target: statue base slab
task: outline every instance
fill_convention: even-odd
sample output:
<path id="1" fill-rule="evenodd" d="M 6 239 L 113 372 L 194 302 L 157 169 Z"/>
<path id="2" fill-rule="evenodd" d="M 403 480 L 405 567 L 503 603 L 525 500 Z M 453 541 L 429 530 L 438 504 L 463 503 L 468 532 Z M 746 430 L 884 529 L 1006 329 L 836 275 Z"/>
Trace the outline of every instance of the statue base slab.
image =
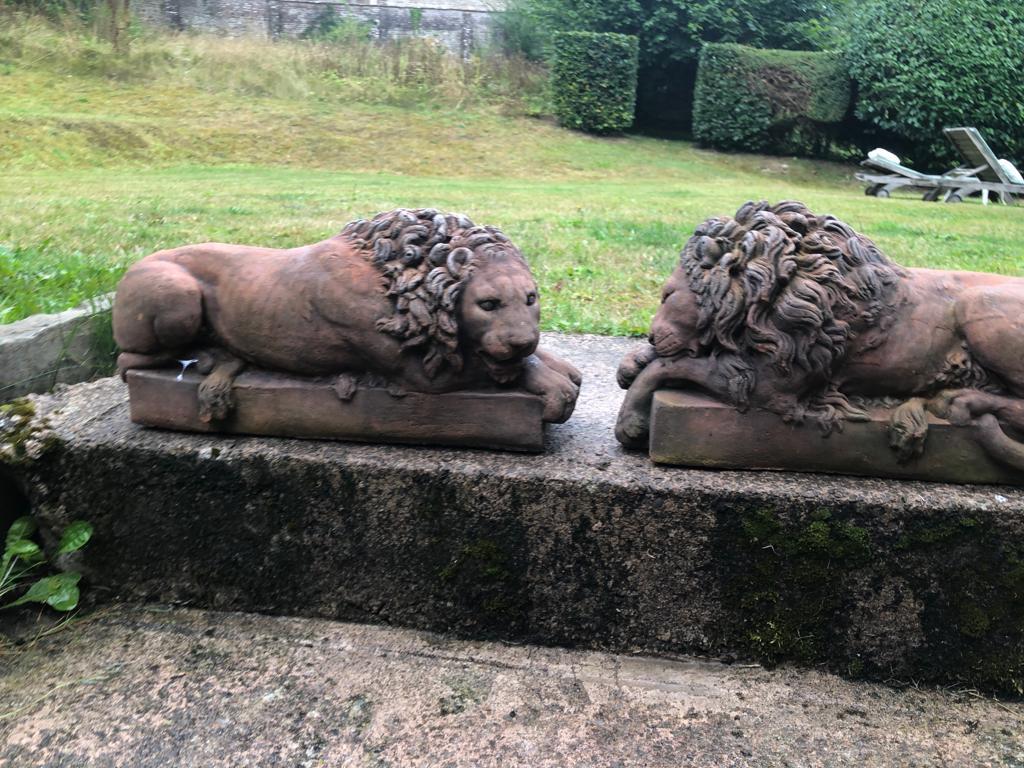
<path id="1" fill-rule="evenodd" d="M 972 426 L 957 426 L 929 414 L 929 431 L 923 455 L 903 464 L 897 462 L 896 453 L 889 447 L 889 408 L 871 408 L 869 422 L 845 422 L 842 431 L 823 436 L 813 423 L 798 425 L 784 422 L 779 415 L 755 408 L 743 413 L 733 407 L 703 395 L 687 391 L 666 389 L 656 392 L 652 406 L 649 454 L 654 463 L 702 468 L 802 471 L 961 483 L 991 483 L 1024 485 L 1024 475 L 992 460 L 974 438 Z"/>
<path id="2" fill-rule="evenodd" d="M 342 401 L 335 392 L 330 379 L 297 377 L 262 371 L 245 371 L 236 378 L 233 389 L 235 407 L 225 420 L 208 423 L 199 418 L 198 387 L 202 377 L 195 373 L 178 374 L 169 370 L 130 370 L 127 375 L 131 420 L 137 424 L 183 431 L 373 442 L 469 447 L 538 453 L 544 449 L 543 404 L 539 397 L 520 391 L 463 391 L 441 394 L 407 393 L 398 397 L 384 388 L 359 388 L 350 400 Z"/>

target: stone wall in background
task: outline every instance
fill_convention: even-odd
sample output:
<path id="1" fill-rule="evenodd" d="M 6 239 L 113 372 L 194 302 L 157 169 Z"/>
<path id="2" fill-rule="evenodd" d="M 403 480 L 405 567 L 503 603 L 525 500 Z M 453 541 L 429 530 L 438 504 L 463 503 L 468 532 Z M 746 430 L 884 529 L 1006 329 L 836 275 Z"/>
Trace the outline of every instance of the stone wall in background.
<path id="1" fill-rule="evenodd" d="M 455 54 L 465 57 L 491 40 L 494 32 L 494 13 L 504 8 L 504 0 L 428 0 L 422 3 L 411 0 L 395 0 L 340 3 L 323 0 L 137 0 L 132 3 L 133 12 L 143 23 L 180 30 L 211 32 L 232 36 L 250 35 L 268 38 L 301 36 L 322 14 L 332 9 L 339 15 L 362 20 L 370 24 L 374 38 L 385 40 L 419 35 L 436 38 Z"/>

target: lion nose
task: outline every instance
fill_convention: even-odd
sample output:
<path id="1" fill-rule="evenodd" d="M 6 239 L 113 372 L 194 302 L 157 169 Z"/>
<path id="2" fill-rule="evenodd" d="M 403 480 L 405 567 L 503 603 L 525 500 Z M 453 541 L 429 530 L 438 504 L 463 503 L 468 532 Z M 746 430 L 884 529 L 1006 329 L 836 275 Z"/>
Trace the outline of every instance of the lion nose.
<path id="1" fill-rule="evenodd" d="M 533 352 L 538 343 L 539 339 L 536 334 L 531 334 L 514 337 L 508 341 L 508 345 L 517 355 L 524 354 L 529 354 Z"/>

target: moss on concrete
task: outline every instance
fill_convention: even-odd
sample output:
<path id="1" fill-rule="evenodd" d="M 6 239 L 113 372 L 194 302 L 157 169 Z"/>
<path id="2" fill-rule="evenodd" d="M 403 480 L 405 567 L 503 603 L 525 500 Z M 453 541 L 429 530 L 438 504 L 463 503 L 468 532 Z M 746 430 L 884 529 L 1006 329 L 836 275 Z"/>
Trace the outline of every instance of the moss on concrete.
<path id="1" fill-rule="evenodd" d="M 0 405 L 0 465 L 7 464 L 13 466 L 25 464 L 39 458 L 56 443 L 56 438 L 44 420 L 36 418 L 36 411 L 31 401 L 25 397 Z"/>
<path id="2" fill-rule="evenodd" d="M 471 604 L 473 611 L 479 618 L 481 626 L 501 627 L 509 623 L 520 623 L 525 620 L 525 599 L 522 583 L 523 574 L 519 572 L 513 557 L 499 541 L 489 538 L 477 538 L 458 548 L 445 565 L 438 570 L 438 579 L 443 589 L 451 594 L 462 605 Z"/>
<path id="3" fill-rule="evenodd" d="M 761 508 L 739 515 L 738 525 L 725 523 L 719 549 L 722 565 L 723 596 L 731 613 L 739 616 L 732 642 L 768 664 L 784 661 L 830 665 L 834 670 L 856 677 L 899 678 L 902 673 L 884 667 L 877 659 L 851 657 L 845 635 L 855 585 L 865 583 L 869 592 L 877 592 L 886 580 L 908 585 L 911 600 L 919 603 L 923 644 L 908 662 L 916 678 L 957 683 L 1024 696 L 1024 552 L 991 524 L 968 516 L 945 519 L 916 518 L 894 534 L 878 532 L 839 518 L 840 512 L 817 508 L 809 511 Z"/>
<path id="4" fill-rule="evenodd" d="M 834 616 L 842 601 L 842 582 L 851 571 L 866 563 L 872 551 L 866 529 L 833 518 L 832 511 L 821 507 L 800 518 L 785 517 L 773 508 L 762 508 L 741 515 L 735 551 L 741 562 L 733 568 L 725 586 L 726 599 L 739 605 L 744 625 L 741 640 L 756 657 L 770 663 L 791 659 L 806 663 L 821 661 L 827 657 Z"/>

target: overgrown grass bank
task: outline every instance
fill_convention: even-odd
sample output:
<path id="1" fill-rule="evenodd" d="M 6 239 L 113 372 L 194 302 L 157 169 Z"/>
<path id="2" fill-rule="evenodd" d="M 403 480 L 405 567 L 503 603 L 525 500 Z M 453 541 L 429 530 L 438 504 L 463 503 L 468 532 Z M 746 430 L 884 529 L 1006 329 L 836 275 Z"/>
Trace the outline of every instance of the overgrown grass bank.
<path id="1" fill-rule="evenodd" d="M 119 71 L 102 45 L 40 26 L 19 39 L 5 27 L 0 33 L 0 323 L 72 305 L 89 295 L 111 289 L 126 264 L 158 248 L 211 239 L 286 247 L 331 236 L 348 220 L 398 206 L 430 206 L 462 211 L 477 221 L 502 227 L 526 252 L 541 285 L 544 328 L 605 333 L 644 333 L 657 303 L 658 288 L 674 265 L 680 246 L 702 218 L 736 210 L 746 199 L 802 199 L 815 210 L 834 213 L 869 235 L 894 258 L 906 264 L 1024 274 L 1024 210 L 995 206 L 926 204 L 914 199 L 867 199 L 852 178 L 853 169 L 826 163 L 700 151 L 689 144 L 634 136 L 600 139 L 559 129 L 545 120 L 528 117 L 521 95 L 535 92 L 524 86 L 514 98 L 472 83 L 463 91 L 433 87 L 402 91 L 401 77 L 339 75 L 335 83 L 304 57 L 325 57 L 326 44 L 297 42 L 278 44 L 179 36 L 138 39 L 131 48 L 141 67 Z M 493 67 L 495 83 L 512 83 L 511 63 L 470 64 Z"/>

